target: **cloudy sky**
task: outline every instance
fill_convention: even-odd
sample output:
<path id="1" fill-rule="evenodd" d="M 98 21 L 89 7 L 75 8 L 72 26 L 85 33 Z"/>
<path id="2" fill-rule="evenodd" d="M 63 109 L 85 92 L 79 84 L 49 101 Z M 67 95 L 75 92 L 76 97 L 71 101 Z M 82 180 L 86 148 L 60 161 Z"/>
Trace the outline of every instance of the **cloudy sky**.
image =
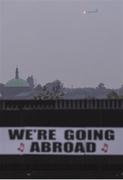
<path id="1" fill-rule="evenodd" d="M 32 74 L 38 83 L 44 84 L 57 79 L 61 80 L 65 86 L 72 87 L 90 87 L 88 86 L 96 87 L 101 81 L 108 87 L 116 88 L 121 86 L 123 83 L 123 0 L 0 0 L 0 82 L 5 82 L 14 77 L 14 72 L 17 65 L 18 65 L 20 72 L 20 77 L 26 79 L 27 76 Z M 94 11 L 98 8 L 98 13 L 83 13 L 84 10 L 90 11 Z"/>

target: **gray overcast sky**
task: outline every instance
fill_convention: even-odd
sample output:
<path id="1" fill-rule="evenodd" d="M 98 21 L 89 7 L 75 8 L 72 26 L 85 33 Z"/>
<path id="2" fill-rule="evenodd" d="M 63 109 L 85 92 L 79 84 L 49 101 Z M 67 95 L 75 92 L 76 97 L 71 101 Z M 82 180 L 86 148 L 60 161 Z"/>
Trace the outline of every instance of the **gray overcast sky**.
<path id="1" fill-rule="evenodd" d="M 74 87 L 97 86 L 99 82 L 104 82 L 106 86 L 115 88 L 120 87 L 123 82 L 123 0 L 0 0 L 0 82 L 5 82 L 14 77 L 14 72 L 17 64 L 20 70 L 20 74 L 21 78 L 25 78 L 29 75 L 33 74 L 38 83 L 44 84 L 57 79 L 61 80 L 65 86 L 71 87 L 72 84 Z M 89 10 L 94 10 L 98 8 L 98 13 L 88 14 L 84 15 L 82 12 L 84 9 Z"/>

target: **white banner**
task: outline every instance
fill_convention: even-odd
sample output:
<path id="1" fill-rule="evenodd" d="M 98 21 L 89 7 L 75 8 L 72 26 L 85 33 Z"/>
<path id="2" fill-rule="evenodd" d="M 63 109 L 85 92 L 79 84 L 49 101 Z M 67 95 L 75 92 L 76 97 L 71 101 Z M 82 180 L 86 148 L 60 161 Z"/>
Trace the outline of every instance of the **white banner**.
<path id="1" fill-rule="evenodd" d="M 123 155 L 123 128 L 103 128 L 93 127 L 83 128 L 77 127 L 79 128 L 68 127 L 62 128 L 64 127 L 1 127 L 0 130 L 0 155 L 29 155 L 27 154 L 36 155 Z"/>

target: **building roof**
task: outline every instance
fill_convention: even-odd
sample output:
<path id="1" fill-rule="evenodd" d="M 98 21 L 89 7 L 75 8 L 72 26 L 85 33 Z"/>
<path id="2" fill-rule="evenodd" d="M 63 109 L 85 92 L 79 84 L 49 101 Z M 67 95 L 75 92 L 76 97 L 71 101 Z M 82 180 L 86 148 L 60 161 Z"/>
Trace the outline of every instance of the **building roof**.
<path id="1" fill-rule="evenodd" d="M 27 83 L 25 80 L 19 78 L 17 79 L 12 79 L 7 82 L 5 86 L 8 87 L 29 87 L 28 81 Z"/>

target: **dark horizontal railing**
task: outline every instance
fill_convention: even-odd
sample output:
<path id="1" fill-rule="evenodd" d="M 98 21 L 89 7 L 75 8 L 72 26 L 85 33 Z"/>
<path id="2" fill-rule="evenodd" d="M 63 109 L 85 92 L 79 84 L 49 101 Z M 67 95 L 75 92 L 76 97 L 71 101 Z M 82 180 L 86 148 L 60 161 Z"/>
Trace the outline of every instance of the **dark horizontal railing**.
<path id="1" fill-rule="evenodd" d="M 84 99 L 82 100 L 0 100 L 0 110 L 40 110 L 45 109 L 43 110 L 52 109 L 71 109 L 71 110 L 76 109 L 85 109 L 83 110 L 90 109 L 123 109 L 123 100 L 121 99 L 89 99 Z"/>

